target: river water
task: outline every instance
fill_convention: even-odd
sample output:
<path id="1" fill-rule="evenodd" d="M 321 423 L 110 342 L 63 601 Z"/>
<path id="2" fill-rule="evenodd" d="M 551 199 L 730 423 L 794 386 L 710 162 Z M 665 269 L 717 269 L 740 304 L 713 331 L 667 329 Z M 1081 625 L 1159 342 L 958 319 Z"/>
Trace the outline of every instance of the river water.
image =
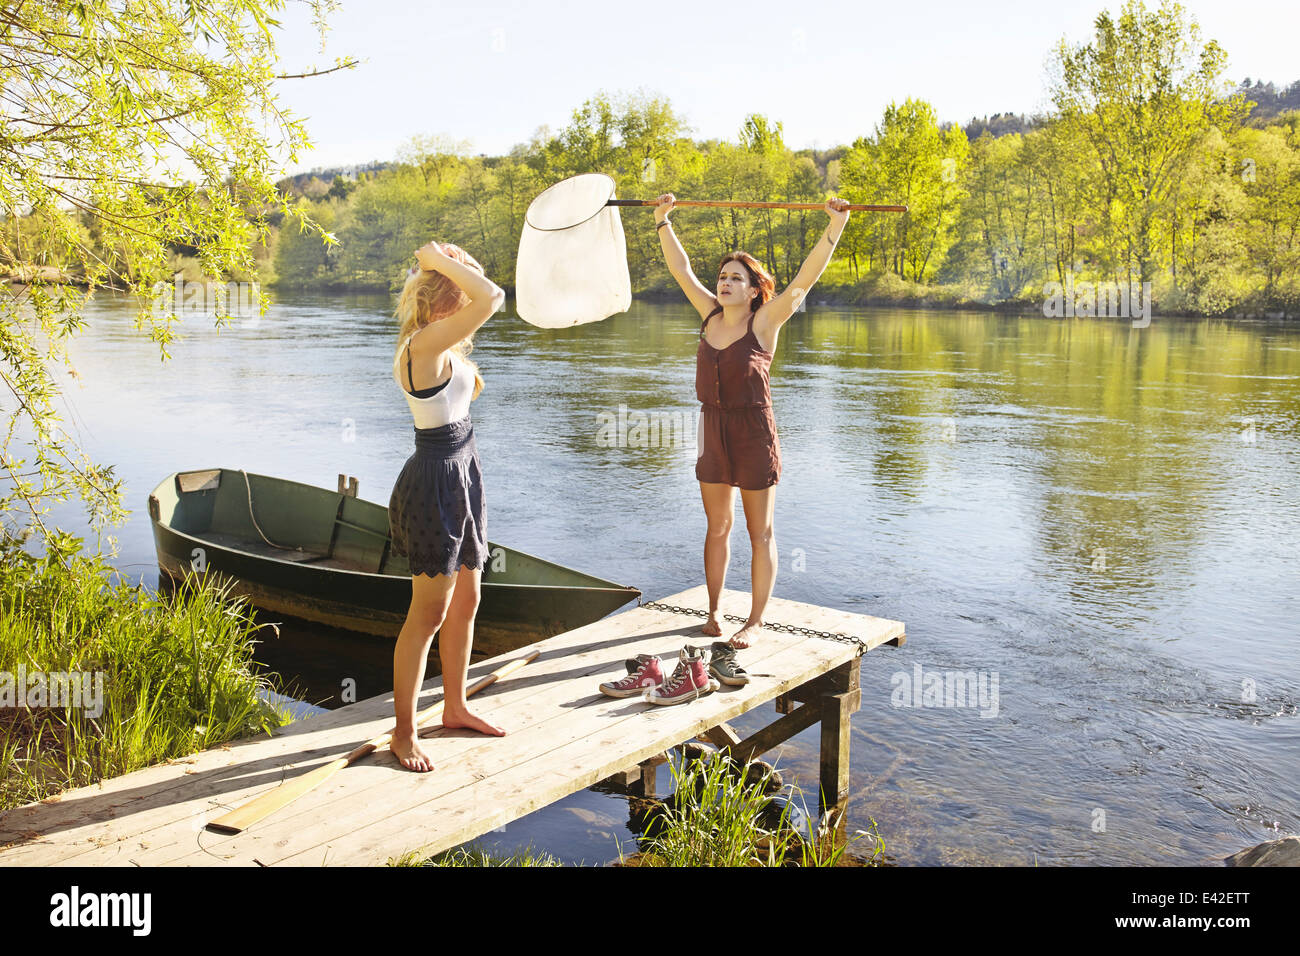
<path id="1" fill-rule="evenodd" d="M 1300 331 L 1259 323 L 1155 319 L 1147 329 L 1118 321 L 812 306 L 782 330 L 771 378 L 785 467 L 776 497 L 777 596 L 905 621 L 909 642 L 864 657 L 862 710 L 853 718 L 851 829 L 876 821 L 890 857 L 901 864 L 1204 864 L 1265 839 L 1300 830 L 1295 781 L 1300 778 L 1300 571 Z M 387 296 L 283 295 L 265 318 L 215 329 L 209 316 L 186 315 L 164 364 L 124 301 L 99 296 L 71 350 L 79 381 L 65 375 L 66 425 L 97 461 L 116 464 L 132 512 L 113 563 L 126 575 L 154 585 L 157 574 L 145 496 L 170 471 L 212 467 L 240 468 L 332 488 L 340 471 L 358 477 L 361 497 L 383 504 L 413 444 L 411 416 L 390 375 L 395 329 Z M 663 596 L 701 584 L 704 519 L 693 471 L 695 313 L 688 306 L 636 303 L 628 314 L 578 329 L 543 331 L 500 313 L 479 332 L 474 353 L 488 385 L 472 412 L 485 471 L 490 537 L 502 543 Z M 532 845 L 569 861 L 604 862 L 632 843 L 625 799 L 587 790 L 481 840 L 490 849 Z M 389 656 L 342 632 L 299 631 L 277 643 L 270 663 L 299 682 L 303 699 L 332 705 L 341 674 L 360 675 L 361 696 L 390 691 Z M 657 448 L 608 441 L 622 405 L 632 427 L 640 416 L 684 428 L 676 445 L 662 428 Z M 953 672 L 973 672 L 988 694 L 946 706 L 912 691 Z M 784 747 L 777 765 L 816 787 L 816 728 Z M 738 502 L 728 586 L 748 590 L 749 546 Z M 766 707 L 736 723 L 743 732 L 773 719 Z M 83 529 L 66 505 L 55 512 L 66 528 Z"/>

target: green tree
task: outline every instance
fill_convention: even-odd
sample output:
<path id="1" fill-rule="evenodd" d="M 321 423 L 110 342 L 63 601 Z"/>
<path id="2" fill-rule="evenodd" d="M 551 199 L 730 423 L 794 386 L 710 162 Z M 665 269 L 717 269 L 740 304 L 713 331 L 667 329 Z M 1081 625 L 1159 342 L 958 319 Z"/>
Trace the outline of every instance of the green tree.
<path id="1" fill-rule="evenodd" d="M 334 285 L 389 289 L 414 262 L 414 251 L 432 238 L 474 248 L 465 219 L 452 211 L 456 184 L 445 171 L 442 182 L 431 190 L 421 167 L 407 165 L 360 185 L 340 212 L 336 224 L 339 246 L 338 260 L 331 279 Z"/>
<path id="2" fill-rule="evenodd" d="M 1243 179 L 1235 173 L 1230 141 L 1216 128 L 1212 128 L 1191 147 L 1183 172 L 1170 196 L 1171 209 L 1168 256 L 1176 286 L 1169 300 L 1176 308 L 1219 313 L 1247 292 L 1252 270 L 1247 260 L 1243 224 L 1247 219 L 1247 199 Z"/>
<path id="3" fill-rule="evenodd" d="M 457 140 L 445 134 L 415 135 L 398 149 L 398 160 L 415 168 L 422 177 L 426 190 L 436 198 L 444 198 L 454 188 L 460 170 L 471 148 L 471 143 L 466 140 Z"/>
<path id="4" fill-rule="evenodd" d="M 1044 275 L 1058 282 L 1065 282 L 1068 273 L 1074 271 L 1083 251 L 1081 247 L 1095 231 L 1092 227 L 1097 206 L 1101 203 L 1097 166 L 1086 143 L 1074 126 L 1053 119 L 1024 135 L 1022 158 L 1029 175 L 1034 176 L 1039 186 L 1035 195 L 1034 212 L 1039 224 L 1038 232 L 1043 237 L 1040 246 Z"/>
<path id="5" fill-rule="evenodd" d="M 293 224 L 276 232 L 273 247 L 273 268 L 276 284 L 285 287 L 308 287 L 330 281 L 338 256 L 340 245 L 328 246 L 322 243 L 314 231 L 299 229 Z M 320 227 L 337 234 L 338 209 L 328 203 L 307 203 L 302 204 L 301 211 Z"/>
<path id="6" fill-rule="evenodd" d="M 542 141 L 534 146 L 531 165 L 548 183 L 582 173 L 599 172 L 612 176 L 623 192 L 660 177 L 657 165 L 667 158 L 673 144 L 686 130 L 684 122 L 673 110 L 668 100 L 639 91 L 613 95 L 600 91 L 572 112 L 570 122 L 557 134 L 539 131 Z"/>
<path id="7" fill-rule="evenodd" d="M 872 139 L 859 139 L 845 158 L 841 171 L 845 197 L 854 202 L 898 202 L 908 205 L 909 211 L 890 220 L 872 223 L 865 234 L 871 243 L 882 246 L 892 272 L 916 282 L 927 281 L 940 266 L 951 243 L 964 192 L 962 183 L 969 158 L 969 143 L 961 127 L 940 128 L 931 104 L 909 98 L 902 104 L 890 103 Z M 868 195 L 888 197 L 867 199 Z"/>
<path id="8" fill-rule="evenodd" d="M 356 180 L 347 179 L 340 174 L 336 174 L 327 193 L 327 198 L 332 200 L 336 199 L 345 200 L 357 184 Z"/>
<path id="9" fill-rule="evenodd" d="M 499 228 L 498 215 L 499 204 L 496 200 L 498 184 L 494 171 L 486 166 L 481 158 L 473 158 L 466 163 L 459 185 L 459 192 L 463 199 L 466 209 L 466 223 L 474 237 L 474 248 L 479 250 L 479 261 L 483 264 L 489 275 L 500 275 L 501 261 L 513 251 L 507 248 L 503 229 Z M 517 249 L 517 236 L 512 246 Z"/>
<path id="10" fill-rule="evenodd" d="M 1299 297 L 1300 287 L 1300 111 L 1279 117 L 1279 122 L 1263 130 L 1243 129 L 1235 140 L 1229 174 L 1239 183 L 1246 197 L 1244 239 L 1251 263 L 1263 273 L 1263 295 L 1270 300 L 1281 294 L 1293 303 Z"/>
<path id="11" fill-rule="evenodd" d="M 1103 190 L 1099 211 L 1108 267 L 1125 276 L 1132 270 L 1140 281 L 1152 281 L 1159 266 L 1169 261 L 1167 235 L 1173 214 L 1171 200 L 1198 140 L 1213 126 L 1228 131 L 1245 116 L 1244 100 L 1221 79 L 1227 55 L 1213 39 L 1201 45 L 1199 28 L 1179 4 L 1164 0 L 1158 10 L 1148 11 L 1141 0 L 1130 0 L 1116 19 L 1106 11 L 1096 17 L 1094 38 L 1090 43 L 1072 46 L 1061 40 L 1056 50 L 1050 94 L 1064 122 L 1078 129 L 1098 160 Z"/>
<path id="12" fill-rule="evenodd" d="M 317 228 L 273 181 L 279 160 L 294 162 L 309 143 L 303 124 L 280 108 L 272 88 L 277 74 L 273 30 L 281 0 L 158 0 L 152 3 L 81 0 L 75 3 L 10 2 L 0 12 L 0 203 L 9 221 L 0 250 L 0 266 L 22 284 L 0 290 L 0 373 L 9 425 L 0 452 L 1 475 L 11 484 L 0 498 L 7 532 L 23 540 L 38 532 L 47 549 L 62 558 L 76 546 L 73 537 L 44 523 L 49 502 L 81 497 L 97 535 L 125 517 L 113 467 L 94 464 L 59 427 L 52 402 L 58 392 L 49 365 L 67 361 L 65 338 L 84 327 L 80 309 L 85 299 L 47 273 L 51 264 L 74 274 L 90 293 L 105 284 L 134 292 L 164 360 L 177 316 L 169 297 L 171 248 L 194 246 L 205 275 L 217 280 L 254 271 L 253 247 L 266 239 L 270 213 L 307 228 Z M 35 456 L 33 471 L 12 451 L 24 429 Z M 318 13 L 333 0 L 313 0 Z"/>
<path id="13" fill-rule="evenodd" d="M 974 263 L 967 263 L 967 270 L 986 280 L 996 300 L 1010 298 L 1021 290 L 1038 264 L 1033 261 L 1033 253 L 1044 237 L 1035 234 L 1038 223 L 1033 214 L 1036 182 L 1032 168 L 1025 163 L 1023 136 L 1013 133 L 995 138 L 986 131 L 972 144 L 967 186 L 968 196 L 963 209 L 978 238 L 978 255 Z"/>

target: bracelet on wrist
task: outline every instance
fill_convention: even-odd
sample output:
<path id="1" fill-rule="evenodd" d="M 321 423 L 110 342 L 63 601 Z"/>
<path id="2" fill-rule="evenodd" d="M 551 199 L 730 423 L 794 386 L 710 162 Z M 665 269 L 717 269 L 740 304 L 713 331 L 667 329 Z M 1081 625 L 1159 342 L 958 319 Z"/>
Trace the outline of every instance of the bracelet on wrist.
<path id="1" fill-rule="evenodd" d="M 666 218 L 658 223 L 656 227 L 656 231 L 660 229 L 666 225 L 671 225 L 670 221 Z"/>

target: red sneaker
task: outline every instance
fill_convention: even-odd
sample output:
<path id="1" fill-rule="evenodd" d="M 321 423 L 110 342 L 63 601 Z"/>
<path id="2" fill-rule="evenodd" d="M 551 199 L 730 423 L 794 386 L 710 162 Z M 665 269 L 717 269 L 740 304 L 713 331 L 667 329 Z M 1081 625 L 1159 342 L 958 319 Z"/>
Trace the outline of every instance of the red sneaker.
<path id="1" fill-rule="evenodd" d="M 640 696 L 662 684 L 664 679 L 660 659 L 654 655 L 641 659 L 638 667 L 622 680 L 601 683 L 599 690 L 605 695 L 617 698 Z"/>
<path id="2" fill-rule="evenodd" d="M 679 654 L 679 662 L 673 674 L 660 686 L 649 689 L 644 696 L 647 702 L 659 705 L 672 705 L 691 701 L 720 688 L 719 682 L 710 676 L 706 668 L 704 651 L 687 644 Z"/>

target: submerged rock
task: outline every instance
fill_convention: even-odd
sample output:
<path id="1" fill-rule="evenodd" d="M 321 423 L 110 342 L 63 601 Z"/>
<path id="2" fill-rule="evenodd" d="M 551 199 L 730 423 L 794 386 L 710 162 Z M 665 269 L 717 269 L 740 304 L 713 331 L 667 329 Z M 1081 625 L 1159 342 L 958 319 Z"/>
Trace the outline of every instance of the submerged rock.
<path id="1" fill-rule="evenodd" d="M 1225 859 L 1226 865 L 1232 867 L 1257 866 L 1300 866 L 1300 836 L 1292 835 L 1279 840 L 1266 842 L 1232 855 Z"/>

